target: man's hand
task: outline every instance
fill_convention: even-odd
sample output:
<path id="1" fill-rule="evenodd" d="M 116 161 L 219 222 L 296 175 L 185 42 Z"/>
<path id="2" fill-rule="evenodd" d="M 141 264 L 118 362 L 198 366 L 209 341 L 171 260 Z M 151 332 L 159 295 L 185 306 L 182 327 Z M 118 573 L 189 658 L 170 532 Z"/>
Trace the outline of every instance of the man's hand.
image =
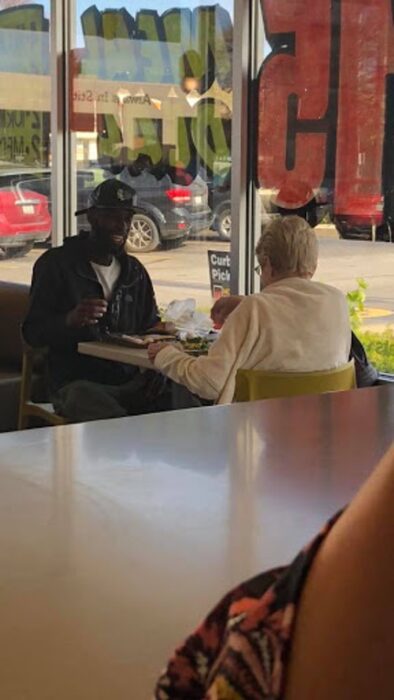
<path id="1" fill-rule="evenodd" d="M 71 328 L 80 328 L 92 325 L 97 324 L 99 319 L 103 317 L 107 310 L 108 304 L 104 299 L 99 299 L 89 298 L 83 300 L 71 311 L 67 314 L 66 321 L 66 325 Z"/>
<path id="2" fill-rule="evenodd" d="M 244 297 L 241 296 L 232 295 L 228 296 L 223 296 L 218 299 L 214 304 L 211 310 L 211 318 L 215 325 L 215 326 L 220 328 L 224 323 L 227 318 L 242 301 Z"/>
<path id="3" fill-rule="evenodd" d="M 148 351 L 148 356 L 152 364 L 154 364 L 155 359 L 158 353 L 166 347 L 168 347 L 176 344 L 165 342 L 154 342 L 156 343 L 152 343 L 148 346 L 147 353 Z"/>
<path id="4" fill-rule="evenodd" d="M 150 333 L 161 333 L 169 335 L 175 335 L 176 333 L 176 325 L 171 322 L 166 322 L 160 321 L 152 327 L 147 331 L 145 332 Z"/>

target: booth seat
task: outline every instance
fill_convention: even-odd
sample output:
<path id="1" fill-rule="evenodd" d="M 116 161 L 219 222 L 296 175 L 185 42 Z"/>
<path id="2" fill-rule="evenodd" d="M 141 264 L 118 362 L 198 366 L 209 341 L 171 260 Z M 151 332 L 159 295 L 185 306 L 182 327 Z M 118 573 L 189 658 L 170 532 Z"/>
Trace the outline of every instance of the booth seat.
<path id="1" fill-rule="evenodd" d="M 22 284 L 7 282 L 0 282 L 0 432 L 16 430 L 18 426 L 18 418 L 22 379 L 22 373 L 24 349 L 21 332 L 22 323 L 28 308 L 30 286 Z M 45 352 L 36 350 L 34 360 L 30 399 L 34 401 L 48 401 Z M 35 426 L 45 425 L 45 421 L 34 418 L 30 425 Z"/>
<path id="2" fill-rule="evenodd" d="M 16 430 L 17 426 L 19 396 L 21 379 L 23 348 L 21 338 L 21 324 L 27 311 L 29 295 L 29 285 L 7 282 L 0 282 L 0 408 L 0 432 L 12 430 Z"/>

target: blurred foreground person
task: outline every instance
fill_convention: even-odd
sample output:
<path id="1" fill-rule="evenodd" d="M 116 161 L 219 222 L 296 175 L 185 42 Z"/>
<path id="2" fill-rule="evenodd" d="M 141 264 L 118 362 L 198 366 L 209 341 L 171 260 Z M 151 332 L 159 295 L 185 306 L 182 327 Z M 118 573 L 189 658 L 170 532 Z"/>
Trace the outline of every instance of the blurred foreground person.
<path id="1" fill-rule="evenodd" d="M 176 651 L 159 681 L 155 693 L 155 700 L 297 700 L 392 700 L 394 696 L 394 647 L 393 643 L 394 609 L 392 598 L 394 583 L 394 560 L 391 554 L 394 535 L 394 444 L 345 511 L 332 519 L 312 543 L 301 552 L 291 565 L 264 573 L 242 584 L 226 596 L 191 637 Z"/>

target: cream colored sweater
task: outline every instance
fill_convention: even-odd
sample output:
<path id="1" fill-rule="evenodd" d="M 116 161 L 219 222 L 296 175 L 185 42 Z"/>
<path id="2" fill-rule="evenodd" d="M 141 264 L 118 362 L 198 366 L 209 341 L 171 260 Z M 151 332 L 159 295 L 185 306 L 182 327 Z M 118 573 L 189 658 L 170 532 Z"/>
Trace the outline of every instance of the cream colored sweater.
<path id="1" fill-rule="evenodd" d="M 336 368 L 348 362 L 351 343 L 351 333 L 347 303 L 344 295 L 336 288 L 320 283 L 299 278 L 288 278 L 270 285 L 261 293 L 246 297 L 227 319 L 220 336 L 206 356 L 193 357 L 172 346 L 166 347 L 156 356 L 155 367 L 176 382 L 184 385 L 192 392 L 205 399 L 216 401 L 221 404 L 231 402 L 234 394 L 237 369 L 255 369 L 275 371 L 316 371 Z"/>

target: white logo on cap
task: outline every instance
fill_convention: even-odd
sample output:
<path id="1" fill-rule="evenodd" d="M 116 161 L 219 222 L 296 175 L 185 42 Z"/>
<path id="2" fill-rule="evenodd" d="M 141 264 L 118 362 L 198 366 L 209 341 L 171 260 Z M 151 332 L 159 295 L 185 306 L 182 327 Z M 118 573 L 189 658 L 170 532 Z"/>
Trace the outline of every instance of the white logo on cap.
<path id="1" fill-rule="evenodd" d="M 118 189 L 117 192 L 117 198 L 121 201 L 123 201 L 131 199 L 131 193 L 123 189 Z"/>

